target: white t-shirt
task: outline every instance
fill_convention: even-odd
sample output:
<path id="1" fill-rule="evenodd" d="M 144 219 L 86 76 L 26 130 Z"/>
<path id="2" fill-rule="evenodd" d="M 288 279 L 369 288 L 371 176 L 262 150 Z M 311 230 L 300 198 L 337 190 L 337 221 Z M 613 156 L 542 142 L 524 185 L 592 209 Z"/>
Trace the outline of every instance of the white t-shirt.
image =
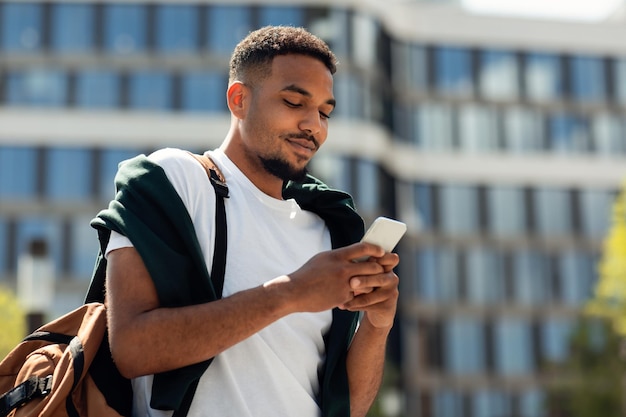
<path id="1" fill-rule="evenodd" d="M 285 317 L 218 355 L 201 378 L 188 416 L 287 417 L 317 417 L 321 412 L 315 400 L 319 387 L 317 375 L 325 354 L 323 335 L 330 327 L 332 319 L 331 310 L 319 313 L 297 313 Z M 227 260 L 223 296 L 227 297 L 239 291 L 258 286 L 271 279 L 295 271 L 314 255 L 331 247 L 329 232 L 323 221 L 315 214 L 302 210 L 294 200 L 279 200 L 269 197 L 253 185 L 248 179 L 221 150 L 207 152 L 225 176 L 230 196 L 226 201 L 228 239 Z M 162 149 L 148 157 L 162 167 L 190 213 L 209 272 L 211 268 L 214 241 L 215 194 L 204 170 L 187 152 L 175 149 Z M 149 407 L 152 381 L 152 376 L 134 379 L 134 416 L 168 416 L 172 413 L 154 410 Z M 133 244 L 123 236 L 113 232 L 106 252 Z"/>

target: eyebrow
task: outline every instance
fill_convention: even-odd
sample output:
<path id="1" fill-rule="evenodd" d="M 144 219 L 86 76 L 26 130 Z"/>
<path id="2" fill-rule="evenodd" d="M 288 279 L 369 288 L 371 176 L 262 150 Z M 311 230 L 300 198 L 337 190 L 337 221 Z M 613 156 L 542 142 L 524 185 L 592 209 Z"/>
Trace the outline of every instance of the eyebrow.
<path id="1" fill-rule="evenodd" d="M 282 91 L 289 91 L 297 93 L 302 95 L 308 98 L 312 98 L 312 94 L 308 91 L 294 84 L 291 84 L 282 89 Z M 334 108 L 336 105 L 336 100 L 331 98 L 326 101 L 326 104 L 330 105 Z"/>

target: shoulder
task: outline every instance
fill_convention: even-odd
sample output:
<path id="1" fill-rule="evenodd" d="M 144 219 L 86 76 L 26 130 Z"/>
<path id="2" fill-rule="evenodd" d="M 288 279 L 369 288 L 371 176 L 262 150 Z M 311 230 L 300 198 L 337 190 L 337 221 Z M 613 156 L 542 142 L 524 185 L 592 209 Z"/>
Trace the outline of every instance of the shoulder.
<path id="1" fill-rule="evenodd" d="M 181 149 L 173 148 L 163 148 L 151 153 L 148 157 L 149 160 L 162 167 L 166 172 L 171 170 L 184 169 L 194 164 L 194 159 L 189 152 Z"/>

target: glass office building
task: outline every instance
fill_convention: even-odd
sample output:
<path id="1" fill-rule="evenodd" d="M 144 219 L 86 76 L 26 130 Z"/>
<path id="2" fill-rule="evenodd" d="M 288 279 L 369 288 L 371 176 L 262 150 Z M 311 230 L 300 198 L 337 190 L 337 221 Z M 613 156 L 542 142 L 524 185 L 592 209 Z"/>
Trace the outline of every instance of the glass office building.
<path id="1" fill-rule="evenodd" d="M 420 2 L 292 2 L 289 6 L 252 2 L 224 3 L 209 1 L 170 1 L 0 1 L 0 284 L 15 286 L 18 260 L 33 239 L 45 239 L 55 266 L 56 296 L 52 315 L 58 315 L 81 304 L 97 250 L 96 235 L 88 223 L 113 196 L 113 177 L 120 160 L 166 146 L 202 151 L 219 145 L 230 123 L 224 99 L 229 53 L 240 38 L 253 29 L 267 24 L 304 25 L 327 41 L 341 60 L 334 87 L 338 105 L 331 121 L 329 139 L 311 169 L 332 186 L 350 191 L 367 222 L 380 214 L 398 218 L 409 224 L 409 232 L 400 245 L 401 302 L 389 356 L 402 373 L 403 415 L 419 417 L 544 417 L 542 402 L 550 378 L 541 371 L 544 363 L 564 361 L 568 356 L 568 336 L 597 278 L 596 265 L 609 224 L 612 201 L 626 173 L 626 46 L 620 45 L 626 26 L 618 22 L 589 27 L 572 23 L 518 21 L 465 15 L 452 6 Z"/>

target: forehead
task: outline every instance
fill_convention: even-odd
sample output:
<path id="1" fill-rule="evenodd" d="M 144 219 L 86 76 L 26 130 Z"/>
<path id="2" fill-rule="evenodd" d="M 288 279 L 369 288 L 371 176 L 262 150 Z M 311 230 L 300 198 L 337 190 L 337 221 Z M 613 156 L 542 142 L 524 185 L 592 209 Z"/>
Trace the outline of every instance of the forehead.
<path id="1" fill-rule="evenodd" d="M 280 55 L 275 57 L 272 62 L 271 71 L 270 75 L 266 81 L 274 87 L 280 89 L 290 85 L 295 85 L 310 92 L 313 95 L 321 99 L 325 99 L 332 98 L 333 84 L 333 77 L 329 69 L 318 59 L 304 55 L 291 54 L 289 55 Z"/>

